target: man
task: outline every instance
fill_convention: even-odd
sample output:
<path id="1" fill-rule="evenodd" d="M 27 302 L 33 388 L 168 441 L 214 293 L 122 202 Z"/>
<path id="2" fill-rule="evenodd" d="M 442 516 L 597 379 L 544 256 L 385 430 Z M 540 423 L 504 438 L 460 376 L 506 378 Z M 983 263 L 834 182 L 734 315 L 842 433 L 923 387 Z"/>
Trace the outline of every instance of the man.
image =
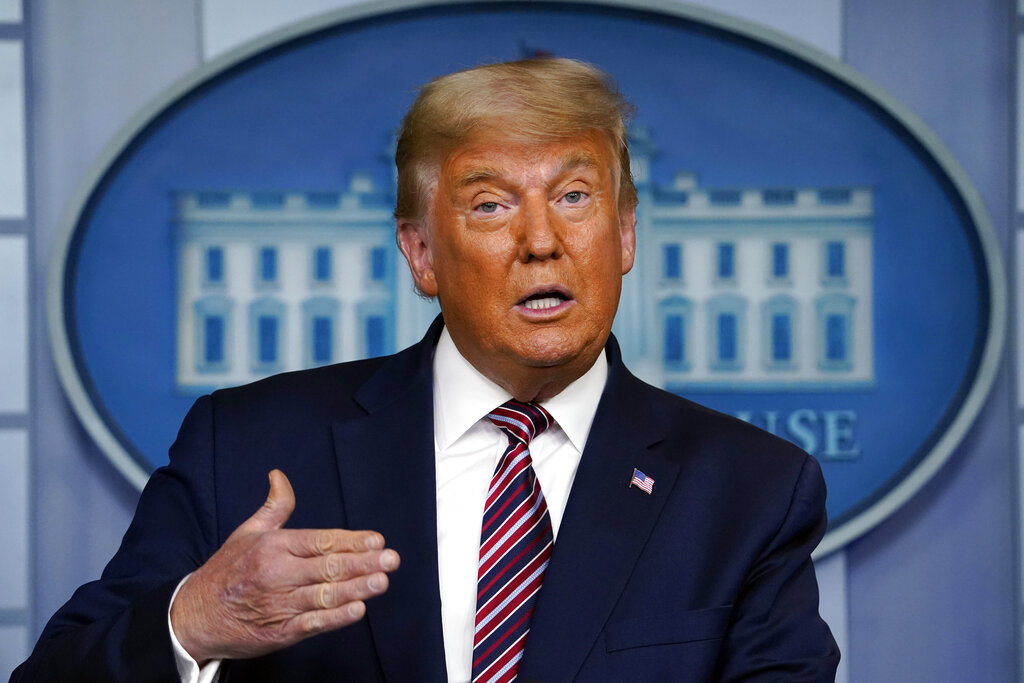
<path id="1" fill-rule="evenodd" d="M 597 69 L 571 60 L 549 59 L 486 66 L 442 77 L 424 88 L 405 120 L 398 148 L 397 239 L 419 291 L 438 298 L 443 312 L 421 343 L 395 356 L 284 375 L 200 399 L 186 417 L 167 468 L 154 473 L 121 548 L 99 581 L 82 587 L 53 619 L 15 680 L 159 680 L 504 681 L 833 680 L 839 652 L 817 612 L 817 589 L 809 554 L 825 530 L 823 481 L 816 463 L 793 445 L 642 383 L 626 371 L 610 332 L 624 276 L 634 264 L 636 199 L 625 141 L 626 104 Z M 263 479 L 270 470 L 270 494 L 259 508 Z"/>

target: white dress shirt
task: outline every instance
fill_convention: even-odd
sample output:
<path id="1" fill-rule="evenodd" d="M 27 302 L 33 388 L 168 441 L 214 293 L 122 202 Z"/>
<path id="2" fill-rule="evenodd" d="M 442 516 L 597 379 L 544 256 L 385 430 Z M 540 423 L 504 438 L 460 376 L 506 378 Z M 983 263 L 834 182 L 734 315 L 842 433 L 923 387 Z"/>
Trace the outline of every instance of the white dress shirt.
<path id="1" fill-rule="evenodd" d="M 477 574 L 481 522 L 486 496 L 493 472 L 508 443 L 506 436 L 485 417 L 493 409 L 513 397 L 508 392 L 485 377 L 460 354 L 445 327 L 435 352 L 433 395 L 439 580 L 443 637 L 449 683 L 467 683 L 471 677 Z M 554 397 L 541 403 L 555 419 L 555 424 L 531 442 L 530 447 L 534 468 L 547 504 L 556 540 L 562 516 L 609 371 L 603 354 L 586 373 Z M 181 683 L 216 683 L 219 677 L 219 661 L 211 662 L 201 669 L 179 644 L 171 628 L 168 609 L 168 624 Z"/>
<path id="2" fill-rule="evenodd" d="M 468 683 L 471 674 L 481 522 L 488 488 L 495 468 L 508 443 L 507 437 L 485 417 L 491 410 L 513 397 L 478 371 L 460 354 L 445 328 L 437 347 L 434 360 L 434 421 L 439 579 L 445 656 L 449 683 Z M 530 449 L 534 467 L 549 510 L 556 542 L 560 522 L 608 373 L 603 353 L 590 370 L 553 398 L 542 403 L 556 421 L 554 425 L 531 441 Z"/>

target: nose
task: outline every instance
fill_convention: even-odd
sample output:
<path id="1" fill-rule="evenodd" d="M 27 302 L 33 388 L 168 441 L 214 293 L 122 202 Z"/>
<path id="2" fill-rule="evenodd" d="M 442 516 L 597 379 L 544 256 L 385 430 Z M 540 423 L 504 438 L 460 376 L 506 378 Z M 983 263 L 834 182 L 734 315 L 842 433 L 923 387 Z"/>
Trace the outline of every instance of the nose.
<path id="1" fill-rule="evenodd" d="M 523 202 L 519 214 L 514 222 L 513 232 L 518 246 L 518 259 L 524 263 L 536 260 L 541 261 L 560 257 L 563 252 L 558 216 L 543 198 L 530 198 Z"/>

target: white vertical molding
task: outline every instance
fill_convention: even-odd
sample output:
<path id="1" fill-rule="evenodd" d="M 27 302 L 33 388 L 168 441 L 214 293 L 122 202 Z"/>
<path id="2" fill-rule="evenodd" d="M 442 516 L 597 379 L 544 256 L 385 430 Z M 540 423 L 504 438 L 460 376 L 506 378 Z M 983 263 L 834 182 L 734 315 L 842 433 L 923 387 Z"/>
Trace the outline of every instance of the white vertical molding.
<path id="1" fill-rule="evenodd" d="M 1014 186 L 1016 190 L 1016 207 L 1018 212 L 1024 212 L 1024 138 L 1021 134 L 1022 129 L 1021 118 L 1024 114 L 1024 71 L 1021 67 L 1021 62 L 1024 58 L 1024 36 L 1018 33 L 1016 44 L 1016 95 L 1015 99 L 1016 109 L 1016 182 Z M 1024 5 L 1024 0 L 1019 1 Z"/>
<path id="2" fill-rule="evenodd" d="M 848 592 L 846 550 L 839 550 L 816 562 L 815 567 L 819 585 L 820 599 L 819 611 L 822 617 L 829 626 L 839 647 L 842 657 L 835 681 L 841 683 L 849 683 Z"/>
<path id="3" fill-rule="evenodd" d="M 8 26 L 20 24 L 12 39 L 0 41 L 0 218 L 9 220 L 11 229 L 0 235 L 0 413 L 13 421 L 0 431 L 0 543 L 4 555 L 0 563 L 0 614 L 4 618 L 0 630 L 0 679 L 5 678 L 29 654 L 31 637 L 29 617 L 32 599 L 30 516 L 30 436 L 28 430 L 30 363 L 31 240 L 28 207 L 26 82 L 23 0 L 0 0 L 0 22 Z"/>
<path id="4" fill-rule="evenodd" d="M 25 429 L 5 429 L 0 431 L 0 488 L 0 546 L 3 550 L 3 559 L 0 563 L 0 614 L 6 613 L 4 626 L 0 626 L 0 679 L 6 679 L 17 665 L 27 657 L 29 650 L 29 629 L 26 616 L 30 602 L 29 591 L 29 540 L 28 435 Z"/>
<path id="5" fill-rule="evenodd" d="M 23 413 L 27 411 L 28 381 L 27 369 L 28 355 L 27 237 L 22 235 L 0 235 L 0 414 Z"/>
<path id="6" fill-rule="evenodd" d="M 22 41 L 18 40 L 0 41 L 0 218 L 24 218 L 26 209 L 26 164 L 25 155 L 24 74 Z"/>
<path id="7" fill-rule="evenodd" d="M 6 679 L 17 665 L 27 657 L 27 653 L 30 646 L 29 639 L 28 626 L 0 626 L 0 676 Z"/>
<path id="8" fill-rule="evenodd" d="M 1016 368 L 1017 402 L 1018 408 L 1024 409 L 1024 230 L 1017 229 L 1014 234 L 1014 259 L 1015 265 L 1013 277 L 1015 312 L 1015 327 L 1014 334 L 1017 341 L 1015 350 L 1016 356 Z M 1017 121 L 1018 138 L 1020 138 L 1021 122 Z M 1024 112 L 1024 108 L 1018 106 L 1018 117 Z M 1018 170 L 1018 182 L 1020 182 L 1020 174 Z M 1021 196 L 1018 190 L 1018 201 Z M 1024 493 L 1024 487 L 1020 490 Z"/>
<path id="9" fill-rule="evenodd" d="M 0 480 L 0 519 L 3 523 L 0 527 L 0 546 L 3 550 L 3 560 L 0 564 L 0 610 L 24 610 L 28 605 L 28 540 L 28 435 L 25 429 L 2 429 L 0 433 Z"/>

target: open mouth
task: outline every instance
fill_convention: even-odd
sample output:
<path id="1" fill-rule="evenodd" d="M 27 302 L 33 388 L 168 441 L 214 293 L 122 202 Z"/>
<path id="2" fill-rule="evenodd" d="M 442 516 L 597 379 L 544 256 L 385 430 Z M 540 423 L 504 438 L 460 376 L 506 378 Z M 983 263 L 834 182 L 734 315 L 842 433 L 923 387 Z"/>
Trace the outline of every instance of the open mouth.
<path id="1" fill-rule="evenodd" d="M 527 297 L 518 303 L 519 305 L 529 310 L 536 311 L 543 311 L 557 308 L 566 302 L 570 300 L 569 296 L 563 292 L 552 290 L 538 292 Z"/>

